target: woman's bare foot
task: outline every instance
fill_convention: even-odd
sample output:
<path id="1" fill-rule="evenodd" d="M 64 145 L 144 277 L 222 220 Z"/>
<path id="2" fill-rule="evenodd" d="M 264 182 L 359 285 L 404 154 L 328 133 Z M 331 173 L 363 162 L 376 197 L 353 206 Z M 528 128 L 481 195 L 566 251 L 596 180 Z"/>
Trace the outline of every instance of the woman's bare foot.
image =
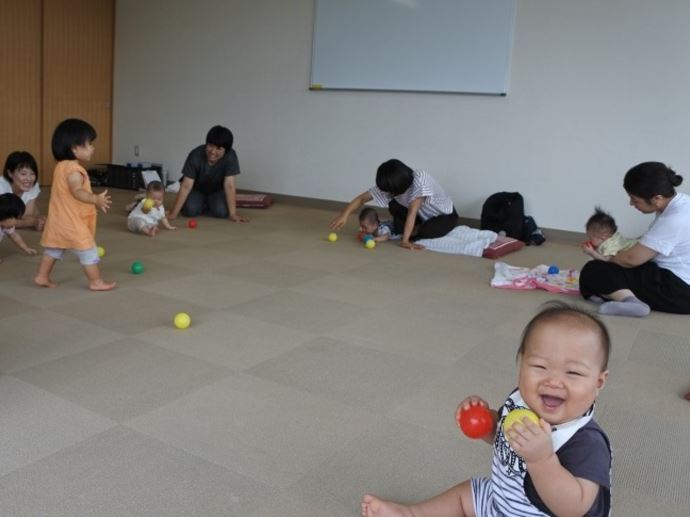
<path id="1" fill-rule="evenodd" d="M 388 501 L 382 500 L 370 494 L 365 494 L 361 503 L 361 513 L 362 517 L 414 517 L 414 515 L 409 507 Z"/>
<path id="2" fill-rule="evenodd" d="M 49 288 L 53 288 L 57 287 L 58 284 L 55 283 L 51 281 L 49 277 L 44 277 L 39 275 L 34 278 L 34 283 L 39 286 Z"/>
<path id="3" fill-rule="evenodd" d="M 117 284 L 116 282 L 106 282 L 102 279 L 98 279 L 89 283 L 89 289 L 95 291 L 107 291 L 111 290 L 115 288 Z"/>

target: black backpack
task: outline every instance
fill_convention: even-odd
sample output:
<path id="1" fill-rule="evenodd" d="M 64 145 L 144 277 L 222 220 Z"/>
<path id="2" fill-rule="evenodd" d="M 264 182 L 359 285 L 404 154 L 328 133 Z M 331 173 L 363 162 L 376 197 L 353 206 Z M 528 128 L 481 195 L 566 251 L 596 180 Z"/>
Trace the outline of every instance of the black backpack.
<path id="1" fill-rule="evenodd" d="M 484 203 L 482 209 L 480 226 L 482 230 L 489 230 L 499 233 L 503 231 L 507 236 L 520 240 L 524 240 L 524 226 L 525 220 L 523 196 L 517 192 L 498 192 L 488 197 Z"/>

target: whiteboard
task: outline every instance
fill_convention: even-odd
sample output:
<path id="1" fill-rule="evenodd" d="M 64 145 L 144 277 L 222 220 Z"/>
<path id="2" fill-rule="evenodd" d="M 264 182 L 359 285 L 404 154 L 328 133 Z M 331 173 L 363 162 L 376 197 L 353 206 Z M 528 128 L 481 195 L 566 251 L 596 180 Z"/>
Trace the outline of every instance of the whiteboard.
<path id="1" fill-rule="evenodd" d="M 513 35 L 517 0 L 315 0 L 315 18 L 310 89 L 333 89 L 448 92 L 506 95 L 508 91 Z"/>

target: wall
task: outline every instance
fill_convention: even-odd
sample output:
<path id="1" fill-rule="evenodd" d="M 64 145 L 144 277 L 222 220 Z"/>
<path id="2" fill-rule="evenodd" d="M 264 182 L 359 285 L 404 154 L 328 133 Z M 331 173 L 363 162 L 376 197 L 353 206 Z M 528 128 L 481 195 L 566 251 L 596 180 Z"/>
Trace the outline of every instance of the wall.
<path id="1" fill-rule="evenodd" d="M 689 2 L 685 0 L 577 0 L 521 0 L 518 6 L 510 92 L 507 97 L 410 93 L 308 91 L 314 0 L 169 0 L 117 0 L 114 100 L 114 160 L 159 161 L 176 177 L 189 150 L 202 142 L 209 127 L 219 122 L 232 128 L 243 173 L 237 181 L 241 188 L 344 201 L 366 189 L 373 181 L 377 164 L 393 156 L 432 173 L 453 197 L 461 216 L 478 218 L 483 200 L 497 190 L 519 190 L 526 197 L 526 210 L 544 227 L 579 232 L 596 203 L 613 212 L 624 232 L 638 235 L 651 221 L 627 206 L 627 198 L 621 186 L 625 170 L 640 161 L 657 160 L 669 163 L 688 179 L 682 190 L 690 191 L 690 133 L 688 129 L 690 66 Z M 134 145 L 140 145 L 141 156 L 134 158 Z"/>

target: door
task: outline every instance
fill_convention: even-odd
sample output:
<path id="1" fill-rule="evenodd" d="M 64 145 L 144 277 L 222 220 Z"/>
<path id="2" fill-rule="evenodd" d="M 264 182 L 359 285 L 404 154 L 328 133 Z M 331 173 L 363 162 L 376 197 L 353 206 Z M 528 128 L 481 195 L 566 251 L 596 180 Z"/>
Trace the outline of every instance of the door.
<path id="1" fill-rule="evenodd" d="M 43 3 L 43 69 L 42 80 L 43 102 L 42 125 L 43 147 L 43 175 L 42 184 L 50 184 L 55 163 L 50 146 L 53 131 L 58 123 L 67 118 L 80 118 L 90 123 L 96 130 L 98 136 L 94 143 L 96 150 L 91 163 L 107 163 L 111 158 L 114 11 L 114 0 L 50 0 Z"/>
<path id="2" fill-rule="evenodd" d="M 30 152 L 40 165 L 42 161 L 41 124 L 41 69 L 42 55 L 41 14 L 42 0 L 0 0 L 0 112 L 2 116 L 0 123 L 0 167 L 4 166 L 5 159 L 10 152 L 22 150 Z"/>

